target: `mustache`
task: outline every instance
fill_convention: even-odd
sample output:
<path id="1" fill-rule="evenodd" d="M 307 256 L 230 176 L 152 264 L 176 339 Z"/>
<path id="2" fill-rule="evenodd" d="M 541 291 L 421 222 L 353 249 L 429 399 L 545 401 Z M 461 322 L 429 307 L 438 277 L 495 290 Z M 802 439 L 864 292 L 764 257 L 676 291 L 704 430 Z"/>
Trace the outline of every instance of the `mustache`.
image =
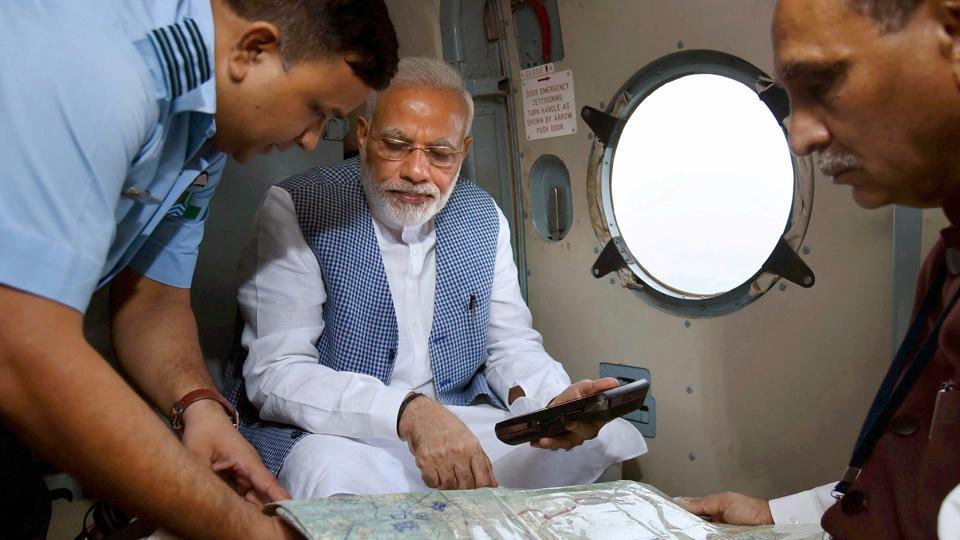
<path id="1" fill-rule="evenodd" d="M 827 176 L 835 176 L 847 170 L 862 167 L 862 160 L 857 156 L 851 153 L 827 149 L 821 152 L 818 161 L 818 167 L 821 173 Z"/>
<path id="2" fill-rule="evenodd" d="M 428 195 L 434 198 L 439 197 L 439 189 L 434 185 L 426 182 L 418 184 L 413 184 L 402 182 L 382 181 L 379 186 L 382 192 L 388 192 L 388 191 Z"/>

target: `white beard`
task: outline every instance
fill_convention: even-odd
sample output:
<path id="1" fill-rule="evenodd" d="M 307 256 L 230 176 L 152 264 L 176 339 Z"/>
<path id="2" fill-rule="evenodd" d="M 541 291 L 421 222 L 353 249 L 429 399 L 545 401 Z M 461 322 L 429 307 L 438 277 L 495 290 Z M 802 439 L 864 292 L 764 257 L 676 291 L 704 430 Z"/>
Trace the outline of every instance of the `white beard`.
<path id="1" fill-rule="evenodd" d="M 376 215 L 387 219 L 389 223 L 399 227 L 421 225 L 429 221 L 443 209 L 456 186 L 459 174 L 459 170 L 445 193 L 441 193 L 435 185 L 427 182 L 417 184 L 401 181 L 381 181 L 376 179 L 371 169 L 366 166 L 365 156 L 361 155 L 360 177 L 368 204 Z M 400 191 L 410 193 L 431 195 L 427 203 L 417 204 L 404 203 L 389 193 L 391 191 Z"/>

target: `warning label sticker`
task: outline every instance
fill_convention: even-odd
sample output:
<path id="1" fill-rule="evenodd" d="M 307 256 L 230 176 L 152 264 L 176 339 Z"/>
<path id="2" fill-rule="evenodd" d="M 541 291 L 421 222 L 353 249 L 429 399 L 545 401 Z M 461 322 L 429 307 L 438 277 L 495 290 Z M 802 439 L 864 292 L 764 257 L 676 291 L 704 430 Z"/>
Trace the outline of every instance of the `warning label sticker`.
<path id="1" fill-rule="evenodd" d="M 540 77 L 523 80 L 522 87 L 525 129 L 527 140 L 535 140 L 573 134 L 577 133 L 577 121 L 572 70 L 565 70 Z"/>
<path id="2" fill-rule="evenodd" d="M 554 63 L 546 63 L 548 64 L 543 64 L 533 67 L 521 70 L 521 79 L 523 80 L 541 77 L 552 73 L 556 71 Z"/>

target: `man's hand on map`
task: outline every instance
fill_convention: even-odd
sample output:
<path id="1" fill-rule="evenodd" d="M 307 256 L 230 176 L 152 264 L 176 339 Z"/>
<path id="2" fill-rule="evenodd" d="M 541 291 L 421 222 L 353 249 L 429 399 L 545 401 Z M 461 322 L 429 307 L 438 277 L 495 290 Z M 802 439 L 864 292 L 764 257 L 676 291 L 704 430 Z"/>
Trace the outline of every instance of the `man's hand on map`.
<path id="1" fill-rule="evenodd" d="M 406 441 L 420 471 L 425 484 L 432 488 L 447 489 L 469 489 L 498 486 L 490 460 L 483 450 L 478 440 L 456 416 L 434 400 L 422 396 L 409 402 L 399 420 L 398 431 L 402 439 Z"/>
<path id="2" fill-rule="evenodd" d="M 532 447 L 555 450 L 560 449 L 569 450 L 582 444 L 587 440 L 597 437 L 600 430 L 608 421 L 587 422 L 578 421 L 565 424 L 566 432 L 561 435 L 553 437 L 543 437 L 531 442 Z M 618 381 L 613 378 L 602 378 L 593 380 L 587 379 L 575 382 L 549 402 L 548 407 L 602 392 L 618 386 Z"/>
<path id="3" fill-rule="evenodd" d="M 214 400 L 203 400 L 194 404 L 184 412 L 184 430 L 182 440 L 185 446 L 203 462 L 208 465 L 241 496 L 258 508 L 269 502 L 291 498 L 289 494 L 279 483 L 275 476 L 265 468 L 255 449 L 243 438 L 224 413 L 222 406 Z"/>
<path id="4" fill-rule="evenodd" d="M 707 517 L 714 522 L 738 525 L 770 525 L 774 523 L 769 503 L 765 500 L 733 492 L 727 492 L 699 498 L 685 498 L 680 501 L 687 511 L 703 517 Z"/>

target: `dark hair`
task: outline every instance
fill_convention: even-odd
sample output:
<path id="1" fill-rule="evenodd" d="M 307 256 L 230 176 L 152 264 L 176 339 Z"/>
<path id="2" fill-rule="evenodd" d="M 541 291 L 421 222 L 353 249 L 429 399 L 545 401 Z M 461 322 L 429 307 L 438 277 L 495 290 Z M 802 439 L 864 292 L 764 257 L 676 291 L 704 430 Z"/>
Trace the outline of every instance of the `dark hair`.
<path id="1" fill-rule="evenodd" d="M 398 57 L 398 43 L 394 28 L 383 0 L 223 0 L 235 13 L 248 20 L 263 20 L 275 25 L 281 33 L 281 49 L 286 63 L 293 64 L 302 60 L 315 59 L 332 55 L 350 55 L 346 60 L 356 76 L 369 86 L 378 90 L 386 87 L 397 71 Z"/>
<path id="2" fill-rule="evenodd" d="M 921 4 L 921 0 L 848 0 L 850 7 L 855 11 L 874 20 L 883 32 L 888 33 L 899 31 L 906 25 L 917 7 Z"/>

